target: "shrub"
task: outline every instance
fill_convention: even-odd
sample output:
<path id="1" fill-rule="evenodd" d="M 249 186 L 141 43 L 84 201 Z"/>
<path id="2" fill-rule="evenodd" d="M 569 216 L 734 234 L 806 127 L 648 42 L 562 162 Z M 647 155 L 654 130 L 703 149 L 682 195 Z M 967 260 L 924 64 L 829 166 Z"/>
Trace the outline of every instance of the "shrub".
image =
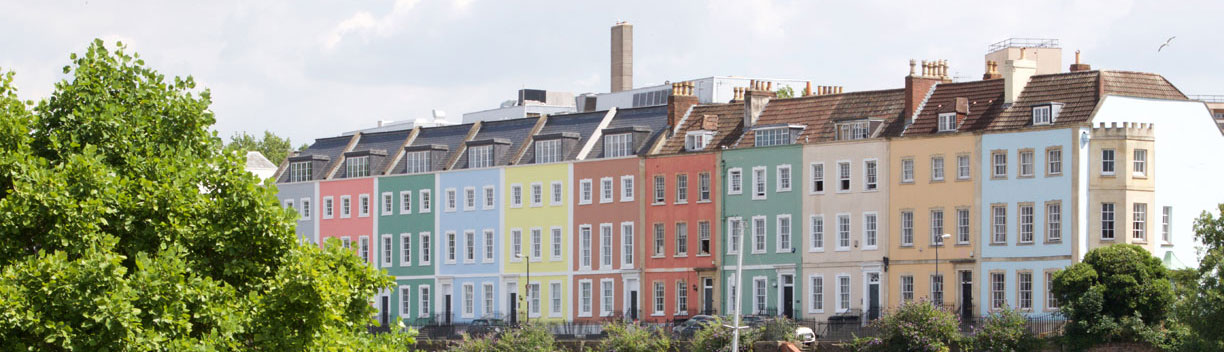
<path id="1" fill-rule="evenodd" d="M 716 320 L 706 325 L 706 327 L 696 332 L 687 349 L 685 350 L 698 351 L 730 351 L 733 331 L 729 326 L 731 322 L 716 317 Z M 761 329 L 754 329 L 748 328 L 740 330 L 739 343 L 740 351 L 747 351 L 753 343 L 759 339 L 761 333 Z"/>
<path id="2" fill-rule="evenodd" d="M 858 338 L 845 346 L 856 351 L 923 351 L 940 352 L 947 351 L 962 343 L 963 338 L 959 331 L 959 318 L 950 311 L 925 302 L 911 302 L 903 304 L 896 310 L 871 323 L 873 327 L 880 330 L 877 338 Z"/>
<path id="3" fill-rule="evenodd" d="M 973 350 L 978 351 L 1035 351 L 1041 349 L 1041 341 L 1032 335 L 1027 328 L 1027 319 L 1021 314 L 1009 308 L 992 314 L 988 317 L 972 339 Z"/>
<path id="4" fill-rule="evenodd" d="M 1070 320 L 1065 329 L 1065 339 L 1071 350 L 1084 349 L 1096 344 L 1108 342 L 1144 342 L 1156 345 L 1166 344 L 1165 330 L 1162 326 L 1174 297 L 1167 270 L 1160 261 L 1141 247 L 1128 244 L 1118 244 L 1092 250 L 1086 254 L 1084 260 L 1056 273 L 1054 277 L 1053 290 L 1061 303 L 1060 312 Z"/>
<path id="5" fill-rule="evenodd" d="M 499 336 L 492 338 L 475 338 L 465 335 L 463 340 L 450 351 L 476 352 L 560 352 L 565 350 L 556 344 L 553 334 L 545 326 L 532 324 L 510 329 Z"/>
<path id="6" fill-rule="evenodd" d="M 798 337 L 794 334 L 799 325 L 792 320 L 784 318 L 768 320 L 761 328 L 761 335 L 759 340 L 764 341 L 775 341 L 798 342 Z"/>
<path id="7" fill-rule="evenodd" d="M 603 327 L 607 337 L 600 343 L 598 350 L 603 351 L 630 352 L 642 352 L 669 351 L 676 347 L 674 342 L 669 335 L 660 329 L 644 327 L 636 324 L 617 322 Z"/>

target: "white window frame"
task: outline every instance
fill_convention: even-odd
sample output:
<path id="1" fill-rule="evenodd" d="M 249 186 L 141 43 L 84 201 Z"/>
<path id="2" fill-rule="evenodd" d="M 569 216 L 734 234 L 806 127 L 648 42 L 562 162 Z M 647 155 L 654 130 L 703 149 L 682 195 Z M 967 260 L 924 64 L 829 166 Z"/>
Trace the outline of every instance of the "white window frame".
<path id="1" fill-rule="evenodd" d="M 842 273 L 836 274 L 835 291 L 835 313 L 843 313 L 849 311 L 852 306 L 852 293 L 853 283 L 850 275 Z M 845 281 L 843 286 L 843 280 Z"/>
<path id="2" fill-rule="evenodd" d="M 1019 174 L 1018 177 L 1033 177 L 1035 174 L 1035 152 L 1030 149 L 1023 149 L 1018 151 Z"/>
<path id="3" fill-rule="evenodd" d="M 562 302 L 564 294 L 564 287 L 560 281 L 554 280 L 549 282 L 550 286 L 550 306 L 549 317 L 560 317 L 562 314 L 563 306 Z"/>
<path id="4" fill-rule="evenodd" d="M 523 188 L 521 184 L 512 184 L 510 190 L 510 208 L 521 208 L 523 205 Z"/>
<path id="5" fill-rule="evenodd" d="M 409 174 L 429 172 L 430 164 L 429 151 L 417 151 L 413 152 L 407 152 L 405 155 L 405 173 Z"/>
<path id="6" fill-rule="evenodd" d="M 1115 240 L 1117 237 L 1117 213 L 1116 204 L 1111 202 L 1102 202 L 1100 208 L 1100 224 L 1101 228 L 1100 237 L 1103 240 Z M 1109 237 L 1105 237 L 1108 232 Z M 1108 204 L 1108 212 L 1106 209 Z M 1106 226 L 1107 223 L 1110 226 Z"/>
<path id="7" fill-rule="evenodd" d="M 352 203 L 350 195 L 342 195 L 340 205 L 340 218 L 352 218 Z"/>
<path id="8" fill-rule="evenodd" d="M 529 243 L 529 248 L 528 248 L 530 260 L 534 262 L 538 262 L 541 261 L 544 253 L 543 246 L 543 239 L 542 228 L 538 227 L 534 227 L 530 229 L 529 236 L 530 236 Z"/>
<path id="9" fill-rule="evenodd" d="M 956 208 L 955 210 L 957 215 L 956 219 L 957 233 L 957 244 L 970 244 L 971 232 L 970 228 L 971 224 L 971 211 L 967 208 Z"/>
<path id="10" fill-rule="evenodd" d="M 464 263 L 467 264 L 475 263 L 476 259 L 476 238 L 475 231 L 470 229 L 464 231 Z"/>
<path id="11" fill-rule="evenodd" d="M 742 186 L 743 177 L 741 168 L 732 168 L 728 170 L 728 174 L 727 193 L 730 195 L 737 195 L 742 194 L 743 189 Z"/>
<path id="12" fill-rule="evenodd" d="M 837 193 L 848 193 L 852 191 L 852 178 L 853 173 L 851 161 L 847 160 L 837 161 L 838 182 L 837 187 Z"/>
<path id="13" fill-rule="evenodd" d="M 469 186 L 464 188 L 464 211 L 472 211 L 476 209 L 476 193 L 475 187 Z"/>
<path id="14" fill-rule="evenodd" d="M 634 195 L 635 191 L 634 186 L 634 175 L 624 175 L 620 177 L 621 184 L 620 201 L 623 202 L 630 202 L 634 200 Z"/>
<path id="15" fill-rule="evenodd" d="M 653 231 L 652 242 L 652 258 L 661 258 L 665 256 L 666 232 L 666 224 L 664 223 L 660 222 L 652 224 Z"/>
<path id="16" fill-rule="evenodd" d="M 1100 174 L 1106 176 L 1112 176 L 1116 174 L 1116 163 L 1117 153 L 1115 149 L 1106 148 L 1101 150 Z"/>
<path id="17" fill-rule="evenodd" d="M 1132 239 L 1143 242 L 1147 242 L 1147 218 L 1148 210 L 1147 203 L 1136 203 L 1132 203 Z"/>
<path id="18" fill-rule="evenodd" d="M 990 206 L 991 224 L 991 244 L 1006 244 L 1008 236 L 1007 231 L 1007 204 L 995 204 Z"/>
<path id="19" fill-rule="evenodd" d="M 519 257 L 524 253 L 523 250 L 524 246 L 523 239 L 523 233 L 522 229 L 518 228 L 511 228 L 511 254 L 509 260 L 512 262 L 519 262 L 523 260 Z"/>
<path id="20" fill-rule="evenodd" d="M 454 231 L 446 231 L 444 234 L 444 239 L 442 243 L 444 258 L 444 264 L 456 264 L 459 255 L 458 255 L 456 246 L 458 245 L 458 234 Z"/>
<path id="21" fill-rule="evenodd" d="M 461 316 L 465 318 L 475 318 L 475 287 L 473 283 L 463 283 L 461 286 L 462 297 L 461 298 Z"/>
<path id="22" fill-rule="evenodd" d="M 766 216 L 754 216 L 751 218 L 752 224 L 752 236 L 751 240 L 752 249 L 751 253 L 754 254 L 766 253 L 767 243 L 767 236 L 768 232 L 767 225 L 768 222 Z"/>
<path id="23" fill-rule="evenodd" d="M 911 210 L 902 210 L 899 217 L 900 235 L 900 246 L 905 247 L 914 247 L 914 212 Z"/>
<path id="24" fill-rule="evenodd" d="M 359 255 L 361 256 L 364 263 L 373 263 L 372 257 L 370 240 L 369 236 L 358 236 L 359 243 L 358 247 Z"/>
<path id="25" fill-rule="evenodd" d="M 711 255 L 713 247 L 711 222 L 702 220 L 698 222 L 698 241 L 697 256 L 707 256 Z"/>
<path id="26" fill-rule="evenodd" d="M 430 189 L 421 189 L 418 194 L 418 200 L 420 203 L 418 208 L 420 213 L 432 213 L 432 194 Z"/>
<path id="27" fill-rule="evenodd" d="M 792 218 L 790 214 L 781 214 L 776 216 L 776 243 L 775 247 L 776 253 L 790 253 L 794 248 L 794 231 Z"/>
<path id="28" fill-rule="evenodd" d="M 1147 171 L 1147 149 L 1133 149 L 1132 168 L 1132 175 L 1135 177 L 1146 177 Z"/>
<path id="29" fill-rule="evenodd" d="M 824 162 L 812 162 L 809 167 L 810 171 L 809 186 L 809 194 L 824 194 L 827 187 L 824 174 Z"/>
<path id="30" fill-rule="evenodd" d="M 666 286 L 663 281 L 652 281 L 652 298 L 651 296 L 652 303 L 652 316 L 665 316 Z"/>
<path id="31" fill-rule="evenodd" d="M 945 166 L 944 157 L 941 155 L 931 156 L 931 181 L 945 181 Z"/>
<path id="32" fill-rule="evenodd" d="M 593 280 L 589 279 L 580 279 L 578 282 L 578 300 L 577 304 L 578 308 L 578 317 L 592 317 L 594 309 L 594 287 Z"/>
<path id="33" fill-rule="evenodd" d="M 1007 178 L 1007 166 L 1008 152 L 1004 150 L 992 151 L 991 156 L 992 178 Z"/>
<path id="34" fill-rule="evenodd" d="M 1018 243 L 1025 244 L 1031 244 L 1035 242 L 1036 234 L 1035 235 L 1036 216 L 1035 205 L 1031 203 L 1022 203 L 1018 205 L 1017 213 L 1018 219 L 1017 223 L 1018 229 Z M 1028 214 L 1026 216 L 1026 209 Z"/>
<path id="35" fill-rule="evenodd" d="M 676 222 L 674 226 L 674 238 L 675 240 L 674 257 L 687 257 L 688 253 L 688 231 L 687 222 Z"/>
<path id="36" fill-rule="evenodd" d="M 820 274 L 809 275 L 808 284 L 808 313 L 815 314 L 824 313 L 824 277 Z"/>
<path id="37" fill-rule="evenodd" d="M 290 173 L 289 182 L 301 182 L 310 181 L 312 178 L 312 165 L 310 161 L 301 161 L 297 162 L 292 162 L 290 166 Z"/>
<path id="38" fill-rule="evenodd" d="M 1060 242 L 1062 239 L 1062 228 L 1063 218 L 1062 203 L 1057 201 L 1052 202 L 1047 202 L 1045 205 L 1046 242 Z"/>
<path id="39" fill-rule="evenodd" d="M 472 147 L 468 150 L 469 168 L 482 168 L 491 167 L 495 164 L 493 156 L 493 145 L 484 145 L 482 146 L 476 146 Z"/>
<path id="40" fill-rule="evenodd" d="M 496 293 L 493 284 L 488 282 L 482 283 L 481 292 L 482 290 L 483 301 L 484 315 L 490 315 L 493 313 L 494 309 Z"/>
<path id="41" fill-rule="evenodd" d="M 835 251 L 847 251 L 851 249 L 852 235 L 852 218 L 850 213 L 839 213 L 835 215 L 835 226 L 836 234 Z"/>
<path id="42" fill-rule="evenodd" d="M 635 254 L 634 239 L 635 224 L 631 221 L 621 222 L 621 269 L 631 269 L 634 265 Z"/>
<path id="43" fill-rule="evenodd" d="M 580 269 L 590 270 L 592 267 L 594 249 L 594 238 L 592 226 L 589 224 L 579 225 L 579 259 L 578 261 Z"/>
<path id="44" fill-rule="evenodd" d="M 1022 270 L 1016 272 L 1017 288 L 1017 303 L 1016 308 L 1019 310 L 1028 312 L 1033 310 L 1034 304 L 1034 290 L 1033 271 Z M 1027 288 L 1024 278 L 1027 275 Z"/>
<path id="45" fill-rule="evenodd" d="M 943 208 L 935 208 L 930 210 L 929 215 L 929 226 L 930 242 L 931 246 L 941 246 L 945 244 L 942 238 L 942 234 L 945 233 L 946 228 L 945 213 Z"/>
<path id="46" fill-rule="evenodd" d="M 413 193 L 410 189 L 405 191 L 399 191 L 400 201 L 400 205 L 399 214 L 404 215 L 412 214 L 412 195 Z"/>
<path id="47" fill-rule="evenodd" d="M 618 133 L 618 134 L 604 135 L 604 141 L 605 157 L 609 158 L 630 156 L 633 155 L 633 137 L 631 133 Z"/>
<path id="48" fill-rule="evenodd" d="M 1046 155 L 1046 171 L 1047 175 L 1062 175 L 1062 151 L 1061 147 L 1047 148 Z"/>
<path id="49" fill-rule="evenodd" d="M 653 196 L 652 205 L 660 205 L 665 204 L 666 200 L 666 176 L 662 174 L 657 174 L 659 175 L 654 175 L 653 182 Z"/>
<path id="50" fill-rule="evenodd" d="M 323 199 L 324 208 L 323 206 L 324 213 L 323 211 L 323 219 L 330 219 L 334 218 L 335 206 L 334 198 L 331 196 L 325 196 Z"/>
<path id="51" fill-rule="evenodd" d="M 431 316 L 432 307 L 431 306 L 432 297 L 430 291 L 430 285 L 420 285 L 418 288 L 418 318 L 427 318 Z"/>
<path id="52" fill-rule="evenodd" d="M 400 252 L 399 259 L 400 266 L 411 266 L 412 264 L 413 243 L 411 233 L 400 233 L 400 246 L 399 244 Z M 408 250 L 403 250 L 406 248 Z"/>
<path id="53" fill-rule="evenodd" d="M 752 200 L 763 200 L 767 199 L 767 190 L 768 186 L 767 181 L 768 176 L 766 167 L 762 166 L 752 167 L 753 174 L 752 175 Z"/>
<path id="54" fill-rule="evenodd" d="M 600 307 L 599 316 L 604 317 L 611 316 L 615 310 L 614 304 L 615 302 L 615 287 L 614 280 L 609 278 L 600 279 Z"/>
<path id="55" fill-rule="evenodd" d="M 563 251 L 565 234 L 560 226 L 554 226 L 550 228 L 551 254 L 550 258 L 554 261 L 560 261 L 562 258 L 562 253 Z"/>
<path id="56" fill-rule="evenodd" d="M 444 212 L 454 212 L 458 209 L 457 188 L 446 188 L 444 191 L 445 200 L 444 198 Z"/>
<path id="57" fill-rule="evenodd" d="M 952 132 L 956 131 L 956 112 L 951 112 L 949 113 L 942 113 L 938 114 L 938 132 Z"/>
<path id="58" fill-rule="evenodd" d="M 899 284 L 900 298 L 902 302 L 910 302 L 914 301 L 915 288 L 914 281 L 914 276 L 906 274 L 908 275 L 901 275 L 899 278 Z"/>
<path id="59" fill-rule="evenodd" d="M 360 194 L 359 197 L 358 209 L 359 211 L 359 217 L 369 217 L 371 212 L 370 194 Z"/>
<path id="60" fill-rule="evenodd" d="M 989 295 L 987 298 L 989 303 L 989 311 L 997 311 L 1007 307 L 1006 290 L 1006 273 L 999 271 L 993 271 L 988 273 Z"/>
<path id="61" fill-rule="evenodd" d="M 418 244 L 420 247 L 419 265 L 430 265 L 432 261 L 432 242 L 431 232 L 421 232 L 419 235 L 420 239 Z"/>
<path id="62" fill-rule="evenodd" d="M 688 173 L 678 173 L 674 176 L 676 177 L 675 186 L 674 204 L 688 204 L 688 195 L 689 191 L 688 184 Z"/>
<path id="63" fill-rule="evenodd" d="M 393 239 L 391 234 L 383 234 L 379 237 L 381 241 L 379 250 L 381 261 L 381 267 L 391 267 L 394 261 L 393 254 L 394 245 Z"/>
<path id="64" fill-rule="evenodd" d="M 559 206 L 563 204 L 564 196 L 564 184 L 560 181 L 552 181 L 550 185 L 550 206 Z"/>
<path id="65" fill-rule="evenodd" d="M 483 210 L 493 210 L 496 206 L 496 192 L 494 186 L 490 185 L 487 185 L 482 188 L 484 195 Z"/>
<path id="66" fill-rule="evenodd" d="M 863 174 L 864 180 L 864 192 L 874 192 L 879 190 L 878 183 L 879 185 L 879 164 L 877 159 L 871 158 L 873 159 L 864 159 L 863 164 L 864 170 Z"/>
<path id="67" fill-rule="evenodd" d="M 599 191 L 600 197 L 600 203 L 609 203 L 613 202 L 615 194 L 614 185 L 612 177 L 601 177 L 600 180 L 600 187 Z"/>
<path id="68" fill-rule="evenodd" d="M 966 154 L 957 155 L 957 180 L 967 180 L 971 178 L 972 171 L 971 168 L 971 160 L 970 155 Z"/>
<path id="69" fill-rule="evenodd" d="M 687 308 L 688 304 L 688 289 L 686 280 L 682 279 L 676 280 L 676 292 L 675 296 L 676 300 L 675 315 L 682 316 L 688 315 Z"/>
<path id="70" fill-rule="evenodd" d="M 710 202 L 712 199 L 712 179 L 710 173 L 706 172 L 698 172 L 698 181 L 699 185 L 698 198 L 697 203 L 703 203 Z"/>
<path id="71" fill-rule="evenodd" d="M 344 161 L 346 170 L 346 178 L 365 177 L 369 177 L 371 173 L 369 161 L 369 156 L 361 156 L 355 157 L 348 158 Z"/>
<path id="72" fill-rule="evenodd" d="M 614 236 L 613 225 L 612 223 L 603 223 L 599 225 L 598 243 L 599 252 L 599 260 L 598 262 L 601 268 L 608 269 L 612 269 L 613 267 Z"/>
<path id="73" fill-rule="evenodd" d="M 793 176 L 791 172 L 792 169 L 790 164 L 784 164 L 776 166 L 776 192 L 789 192 L 792 188 Z"/>
<path id="74" fill-rule="evenodd" d="M 1034 126 L 1049 125 L 1053 123 L 1053 119 L 1051 107 L 1052 106 L 1046 105 L 1042 106 L 1036 106 L 1032 108 L 1032 123 Z"/>
<path id="75" fill-rule="evenodd" d="M 543 191 L 543 186 L 542 182 L 534 182 L 530 184 L 530 191 L 528 195 L 530 199 L 530 207 L 542 207 L 544 198 Z"/>
<path id="76" fill-rule="evenodd" d="M 763 314 L 768 307 L 768 300 L 767 298 L 769 289 L 767 277 L 763 276 L 755 276 L 752 278 L 753 286 L 753 295 L 752 314 Z"/>
<path id="77" fill-rule="evenodd" d="M 485 263 L 492 263 L 495 261 L 496 251 L 495 242 L 496 244 L 496 237 L 495 230 L 491 229 L 485 229 L 482 231 L 484 238 L 484 256 L 482 261 Z"/>
<path id="78" fill-rule="evenodd" d="M 863 243 L 862 250 L 873 250 L 878 249 L 879 241 L 879 217 L 877 212 L 870 211 L 862 213 L 862 223 Z"/>
<path id="79" fill-rule="evenodd" d="M 549 140 L 538 140 L 534 142 L 535 160 L 536 164 L 552 163 L 561 161 L 564 157 L 562 153 L 561 139 L 551 139 Z"/>
<path id="80" fill-rule="evenodd" d="M 578 204 L 583 205 L 592 204 L 594 196 L 594 192 L 592 180 L 588 178 L 589 179 L 581 179 L 579 182 L 579 200 Z"/>
<path id="81" fill-rule="evenodd" d="M 823 214 L 814 214 L 809 217 L 808 235 L 809 243 L 809 252 L 824 252 L 825 234 L 825 220 Z"/>
<path id="82" fill-rule="evenodd" d="M 725 236 L 727 240 L 727 244 L 726 246 L 728 254 L 738 254 L 741 249 L 739 247 L 739 241 L 737 236 L 741 236 L 745 235 L 743 221 L 741 217 L 727 217 L 727 236 Z"/>
<path id="83" fill-rule="evenodd" d="M 915 173 L 914 158 L 908 157 L 901 159 L 901 183 L 914 183 Z"/>
<path id="84" fill-rule="evenodd" d="M 398 316 L 402 319 L 407 319 L 410 317 L 411 295 L 411 285 L 398 285 L 399 295 L 399 305 L 400 311 Z"/>

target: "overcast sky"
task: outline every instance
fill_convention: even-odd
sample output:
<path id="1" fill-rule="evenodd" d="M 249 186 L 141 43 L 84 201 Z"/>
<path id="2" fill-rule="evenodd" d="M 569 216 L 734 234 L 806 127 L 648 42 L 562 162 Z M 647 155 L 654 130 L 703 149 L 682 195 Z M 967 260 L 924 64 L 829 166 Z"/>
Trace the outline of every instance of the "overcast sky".
<path id="1" fill-rule="evenodd" d="M 0 69 L 16 71 L 21 97 L 33 100 L 47 96 L 72 52 L 82 52 L 92 38 L 123 42 L 166 75 L 191 75 L 212 92 L 219 134 L 269 130 L 300 143 L 374 125 L 379 120 L 400 120 L 428 116 L 431 109 L 445 110 L 455 120 L 464 112 L 493 108 L 523 87 L 578 92 L 607 92 L 609 84 L 609 26 L 622 19 L 635 26 L 635 86 L 718 75 L 805 79 L 817 85 L 842 85 L 846 91 L 901 87 L 909 59 L 950 59 L 952 74 L 969 79 L 981 78 L 985 51 L 988 44 L 1011 37 L 1058 38 L 1064 49 L 1064 70 L 1077 48 L 1094 68 L 1147 71 L 1163 74 L 1187 94 L 1224 94 L 1218 60 L 1224 56 L 1219 17 L 1224 11 L 1223 1 L 964 1 L 960 2 L 806 1 L 608 1 L 388 1 L 144 1 L 78 0 L 0 1 Z M 1159 55 L 1155 49 L 1172 35 L 1178 38 Z"/>

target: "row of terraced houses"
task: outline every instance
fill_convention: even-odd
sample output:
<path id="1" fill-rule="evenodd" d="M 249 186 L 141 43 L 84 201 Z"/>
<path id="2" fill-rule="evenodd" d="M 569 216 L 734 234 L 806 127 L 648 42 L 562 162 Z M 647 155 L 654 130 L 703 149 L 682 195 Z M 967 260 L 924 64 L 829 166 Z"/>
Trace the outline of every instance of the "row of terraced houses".
<path id="1" fill-rule="evenodd" d="M 700 103 L 689 82 L 673 84 L 662 104 L 344 135 L 319 140 L 281 165 L 275 177 L 282 203 L 298 212 L 297 233 L 304 242 L 340 244 L 396 278 L 397 287 L 373 298 L 380 322 L 400 318 L 411 324 L 493 318 L 589 322 L 626 318 L 652 322 L 676 321 L 697 314 L 728 314 L 740 303 L 743 313 L 821 320 L 840 315 L 868 321 L 905 301 L 930 300 L 975 317 L 1008 306 L 1037 316 L 1055 312 L 1059 304 L 1050 294 L 1051 273 L 1078 261 L 1092 248 L 1118 243 L 1139 244 L 1159 257 L 1171 250 L 1174 238 L 1190 238 L 1192 219 L 1224 198 L 1220 164 L 1202 152 L 1224 150 L 1224 139 L 1204 103 L 1191 101 L 1163 77 L 1148 73 L 1094 70 L 1078 63 L 1068 72 L 1044 72 L 1023 54 L 1002 62 L 988 62 L 982 80 L 952 82 L 943 61 L 912 62 L 902 88 L 844 93 L 840 88 L 805 89 L 795 98 L 778 98 L 767 81 L 751 82 L 729 101 Z"/>

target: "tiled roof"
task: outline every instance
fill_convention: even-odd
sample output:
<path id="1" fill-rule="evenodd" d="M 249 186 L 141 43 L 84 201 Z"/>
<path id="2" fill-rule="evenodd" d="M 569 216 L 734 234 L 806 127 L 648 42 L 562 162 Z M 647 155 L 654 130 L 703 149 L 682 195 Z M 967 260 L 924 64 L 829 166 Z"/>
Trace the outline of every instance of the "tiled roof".
<path id="1" fill-rule="evenodd" d="M 476 135 L 472 140 L 477 141 L 492 139 L 504 139 L 509 140 L 511 144 L 505 149 L 505 155 L 494 155 L 496 166 L 506 165 L 511 157 L 518 149 L 524 143 L 529 139 L 531 132 L 540 117 L 530 117 L 514 119 L 482 122 L 480 129 Z M 468 167 L 467 153 L 464 153 L 459 156 L 459 160 L 455 164 L 454 169 L 463 169 Z"/>
<path id="2" fill-rule="evenodd" d="M 622 109 L 617 109 L 616 113 L 606 128 L 609 129 L 640 126 L 649 128 L 650 132 L 646 139 L 635 153 L 635 155 L 642 155 L 648 151 L 651 145 L 666 132 L 667 126 L 667 105 L 659 106 Z M 602 141 L 596 143 L 588 154 L 587 159 L 602 158 L 604 150 Z"/>
<path id="3" fill-rule="evenodd" d="M 339 136 L 335 137 L 316 139 L 315 143 L 311 145 L 305 150 L 297 154 L 297 156 L 323 155 L 329 158 L 326 167 L 313 169 L 312 180 L 319 180 L 324 178 L 329 170 L 337 163 L 339 162 L 344 151 L 353 136 Z M 277 182 L 289 182 L 289 172 L 282 172 Z"/>
<path id="4" fill-rule="evenodd" d="M 470 123 L 466 124 L 423 128 L 419 129 L 418 134 L 410 146 L 419 146 L 436 144 L 448 146 L 446 160 L 459 151 L 464 142 L 467 135 L 471 129 L 473 124 Z M 404 158 L 395 159 L 395 166 L 388 174 L 403 174 L 405 169 L 404 162 Z"/>
<path id="5" fill-rule="evenodd" d="M 702 123 L 704 115 L 713 115 L 717 117 L 718 131 L 704 150 L 717 150 L 724 146 L 729 146 L 737 140 L 742 132 L 743 112 L 744 108 L 743 103 L 727 103 L 725 104 L 710 104 L 694 106 L 685 118 L 679 123 L 680 125 L 675 134 L 668 138 L 657 154 L 672 154 L 684 151 L 686 133 L 690 131 L 697 131 L 702 129 Z"/>
<path id="6" fill-rule="evenodd" d="M 574 160 L 581 148 L 591 136 L 602 120 L 606 115 L 608 111 L 597 111 L 595 112 L 590 112 L 555 115 L 550 115 L 538 134 L 544 135 L 565 132 L 571 132 L 578 133 L 580 137 L 577 143 L 577 147 L 573 148 L 564 156 L 563 160 Z M 531 144 L 525 152 L 518 164 L 533 164 L 535 158 L 534 143 Z"/>
<path id="7" fill-rule="evenodd" d="M 1088 122 L 1095 107 L 1102 95 L 1109 95 L 1155 99 L 1186 100 L 1186 96 L 1159 74 L 1119 71 L 1082 71 L 1074 72 L 1033 76 L 1014 104 L 1001 114 L 988 128 L 993 130 L 1019 128 L 1031 125 L 1031 106 L 1038 104 L 1056 102 L 1064 104 L 1054 124 L 1065 125 Z"/>
<path id="8" fill-rule="evenodd" d="M 756 123 L 758 125 L 794 124 L 806 126 L 802 133 L 796 138 L 797 143 L 814 143 L 834 140 L 835 121 L 869 118 L 883 119 L 883 135 L 889 135 L 901 124 L 897 124 L 904 109 L 904 89 L 887 90 L 867 91 L 771 100 Z M 754 132 L 750 130 L 745 132 L 736 146 L 740 148 L 754 146 Z"/>
<path id="9" fill-rule="evenodd" d="M 386 163 L 395 161 L 389 159 L 395 157 L 398 148 L 400 148 L 411 133 L 411 129 L 394 131 L 361 134 L 357 144 L 350 150 L 354 152 L 377 150 L 387 153 L 379 162 L 378 158 L 372 158 L 369 167 L 371 174 L 378 174 L 387 167 Z M 343 167 L 336 171 L 334 178 L 348 178 L 347 169 Z"/>
<path id="10" fill-rule="evenodd" d="M 1004 111 L 1004 79 L 993 79 L 989 80 L 952 83 L 942 83 L 935 86 L 934 90 L 928 98 L 912 124 L 904 128 L 903 135 L 907 136 L 933 134 L 938 132 L 938 115 L 942 112 L 948 112 L 955 108 L 957 98 L 966 98 L 968 105 L 968 113 L 957 129 L 957 132 L 967 132 L 985 129 L 990 125 L 991 121 Z"/>

